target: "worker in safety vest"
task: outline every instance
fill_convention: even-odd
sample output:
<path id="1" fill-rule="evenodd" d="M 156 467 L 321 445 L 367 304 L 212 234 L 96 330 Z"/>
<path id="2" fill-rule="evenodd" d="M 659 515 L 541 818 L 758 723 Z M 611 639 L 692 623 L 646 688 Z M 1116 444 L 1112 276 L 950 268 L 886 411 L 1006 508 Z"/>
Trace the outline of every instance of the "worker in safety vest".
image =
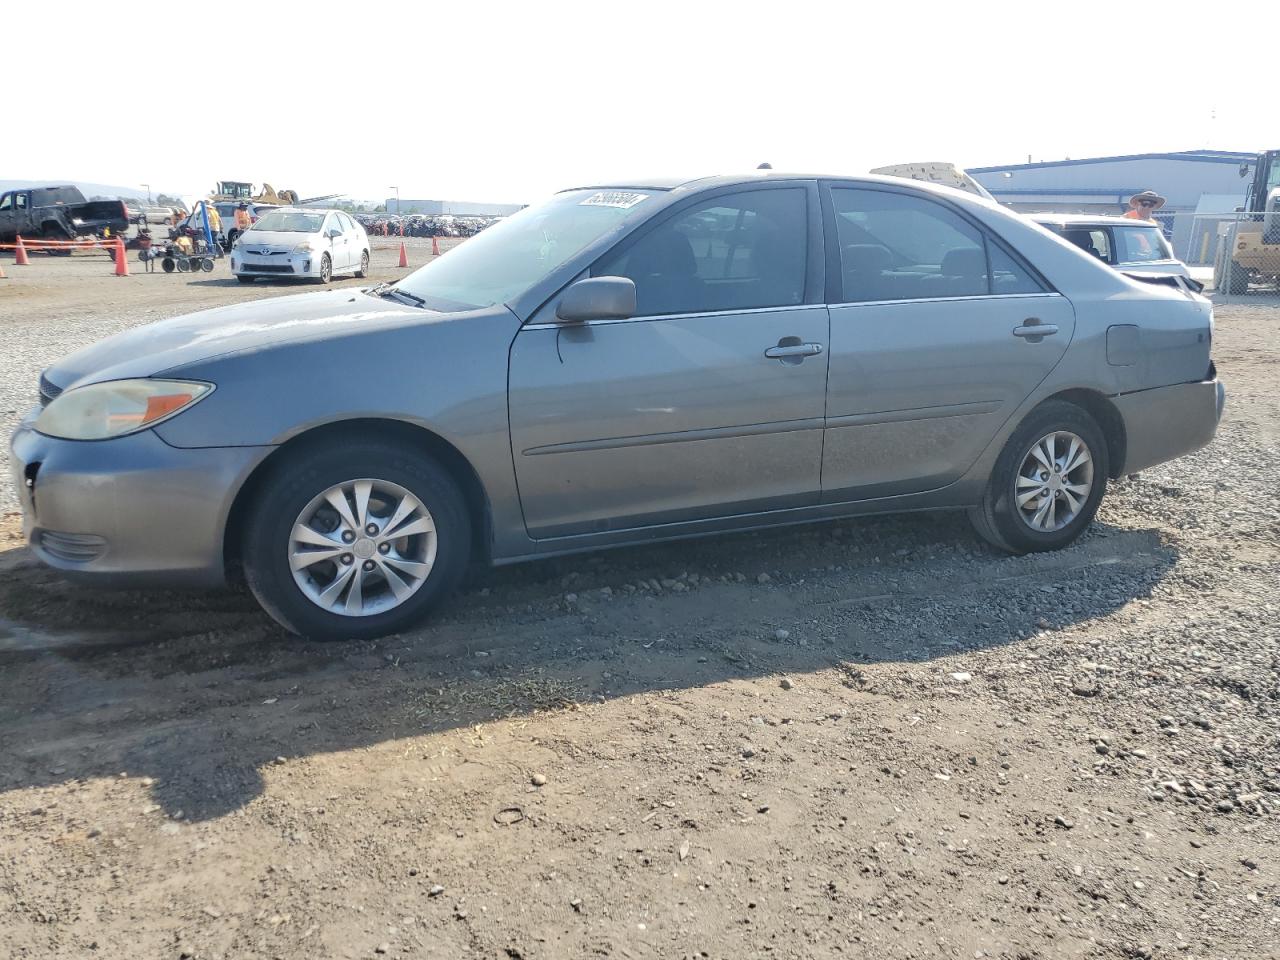
<path id="1" fill-rule="evenodd" d="M 1166 199 L 1152 190 L 1145 190 L 1129 198 L 1129 210 L 1122 215 L 1127 218 L 1149 221 L 1154 221 L 1153 211 L 1159 209 L 1166 203 Z"/>
<path id="2" fill-rule="evenodd" d="M 252 225 L 252 219 L 246 202 L 241 202 L 237 207 L 235 211 L 235 225 L 238 232 L 242 233 L 250 229 Z"/>

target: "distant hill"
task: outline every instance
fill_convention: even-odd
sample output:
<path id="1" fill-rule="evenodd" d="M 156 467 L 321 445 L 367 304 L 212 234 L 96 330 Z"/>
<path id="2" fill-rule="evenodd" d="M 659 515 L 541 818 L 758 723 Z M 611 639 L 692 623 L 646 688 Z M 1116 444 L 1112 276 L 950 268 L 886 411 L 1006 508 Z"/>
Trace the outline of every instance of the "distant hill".
<path id="1" fill-rule="evenodd" d="M 0 180 L 0 192 L 27 187 L 48 186 L 72 184 L 78 187 L 87 198 L 96 196 L 146 199 L 146 190 L 139 186 L 129 187 L 76 180 L 67 178 L 63 179 L 29 180 Z M 163 193 L 173 196 L 181 196 L 183 192 L 170 189 L 157 188 L 153 186 L 151 193 L 153 198 Z"/>

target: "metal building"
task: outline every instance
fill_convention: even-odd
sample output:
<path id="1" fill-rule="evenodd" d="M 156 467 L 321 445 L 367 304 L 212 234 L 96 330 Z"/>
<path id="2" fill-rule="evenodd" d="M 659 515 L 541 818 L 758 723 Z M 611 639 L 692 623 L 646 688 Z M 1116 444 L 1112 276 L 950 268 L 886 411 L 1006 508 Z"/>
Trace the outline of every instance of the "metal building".
<path id="1" fill-rule="evenodd" d="M 1126 211 L 1129 196 L 1150 188 L 1168 199 L 1165 205 L 1157 214 L 1179 257 L 1198 264 L 1210 255 L 1219 224 L 1245 202 L 1245 194 L 1253 174 L 1255 154 L 1226 151 L 1199 150 L 1169 153 L 1152 153 L 970 168 L 967 172 L 1003 203 L 1021 212 L 1063 212 L 1121 214 Z"/>

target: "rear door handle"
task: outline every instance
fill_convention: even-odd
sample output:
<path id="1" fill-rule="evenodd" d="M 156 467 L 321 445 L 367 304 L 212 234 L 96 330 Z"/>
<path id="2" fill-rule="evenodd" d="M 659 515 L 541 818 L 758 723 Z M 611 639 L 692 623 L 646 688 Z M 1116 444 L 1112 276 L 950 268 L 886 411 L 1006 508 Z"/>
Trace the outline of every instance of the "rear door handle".
<path id="1" fill-rule="evenodd" d="M 1042 341 L 1044 337 L 1056 334 L 1059 328 L 1054 324 L 1045 324 L 1038 318 L 1031 317 L 1025 320 L 1022 325 L 1014 328 L 1012 332 L 1014 336 L 1025 338 L 1028 342 L 1035 343 Z"/>
<path id="2" fill-rule="evenodd" d="M 812 342 L 798 342 L 798 338 L 784 338 L 778 345 L 765 350 L 764 355 L 768 358 L 775 359 L 798 358 L 802 359 L 806 357 L 820 355 L 824 349 L 821 344 Z"/>

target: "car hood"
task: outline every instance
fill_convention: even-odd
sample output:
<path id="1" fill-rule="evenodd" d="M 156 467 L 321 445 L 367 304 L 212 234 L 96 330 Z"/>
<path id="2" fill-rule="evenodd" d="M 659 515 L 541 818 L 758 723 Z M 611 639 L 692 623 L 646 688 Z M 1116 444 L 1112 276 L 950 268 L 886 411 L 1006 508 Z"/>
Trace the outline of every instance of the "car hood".
<path id="1" fill-rule="evenodd" d="M 310 241 L 319 245 L 327 240 L 319 233 L 279 232 L 252 229 L 242 234 L 240 240 L 241 246 L 246 249 L 253 249 L 259 247 L 286 248 L 291 251 L 299 244 L 305 241 Z"/>
<path id="2" fill-rule="evenodd" d="M 281 343 L 325 339 L 350 333 L 356 328 L 371 329 L 411 322 L 437 321 L 450 316 L 406 305 L 396 300 L 370 296 L 354 288 L 247 302 L 186 315 L 128 330 L 67 356 L 45 371 L 46 380 L 60 390 L 97 381 L 149 376 L 220 355 L 250 351 Z"/>

